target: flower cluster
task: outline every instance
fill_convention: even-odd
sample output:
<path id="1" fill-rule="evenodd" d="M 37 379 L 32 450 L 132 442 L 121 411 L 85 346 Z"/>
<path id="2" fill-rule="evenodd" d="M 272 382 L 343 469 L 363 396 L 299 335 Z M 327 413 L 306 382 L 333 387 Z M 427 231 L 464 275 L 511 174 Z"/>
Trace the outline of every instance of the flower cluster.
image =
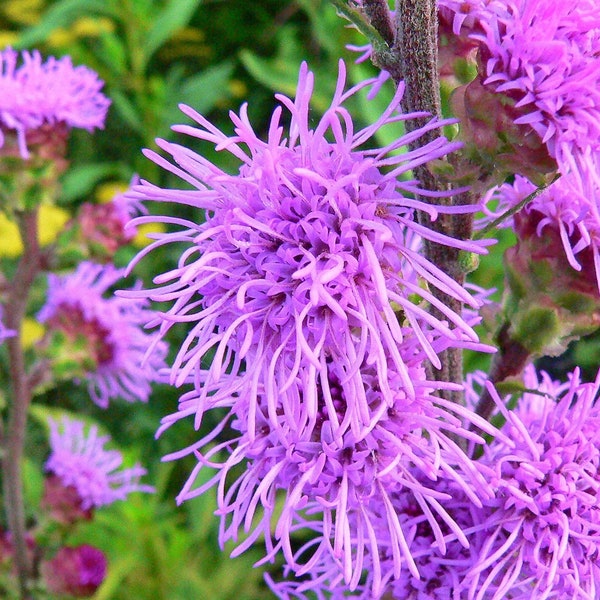
<path id="1" fill-rule="evenodd" d="M 466 2 L 445 1 L 441 3 L 443 10 L 454 14 L 454 31 L 468 36 L 478 43 L 481 82 L 484 87 L 502 95 L 505 103 L 510 103 L 515 125 L 530 127 L 537 135 L 563 174 L 570 174 L 579 190 L 589 195 L 589 186 L 596 178 L 600 145 L 600 73 L 597 62 L 600 49 L 600 23 L 596 3 L 590 0 L 567 0 L 563 2 L 548 2 L 544 0 L 502 0 Z"/>
<path id="2" fill-rule="evenodd" d="M 94 71 L 82 66 L 74 67 L 69 56 L 58 59 L 51 57 L 44 62 L 38 51 L 30 52 L 24 51 L 20 54 L 11 48 L 0 52 L 0 148 L 4 145 L 7 133 L 16 132 L 19 152 L 23 159 L 29 158 L 28 137 L 44 126 L 57 127 L 62 125 L 68 128 L 82 128 L 89 131 L 103 127 L 105 118 L 110 102 L 100 91 L 103 85 Z"/>
<path id="3" fill-rule="evenodd" d="M 489 390 L 506 422 L 503 431 L 515 444 L 511 448 L 498 439 L 487 447 L 482 461 L 495 470 L 493 484 L 498 490 L 495 499 L 484 501 L 483 515 L 475 528 L 485 533 L 483 545 L 479 548 L 478 562 L 468 573 L 469 597 L 480 599 L 569 598 L 580 599 L 597 597 L 600 578 L 599 552 L 600 516 L 598 465 L 600 461 L 600 405 L 596 403 L 600 386 L 600 372 L 595 382 L 582 383 L 576 369 L 565 383 L 557 383 L 544 376 L 540 383 L 533 368 L 529 366 L 523 383 L 533 391 L 525 393 L 514 410 L 510 412 L 491 385 Z"/>
<path id="4" fill-rule="evenodd" d="M 153 335 L 144 332 L 141 326 L 154 317 L 153 312 L 147 308 L 147 301 L 115 297 L 103 297 L 109 288 L 123 277 L 124 270 L 82 261 L 74 273 L 63 276 L 52 274 L 48 277 L 47 301 L 37 316 L 40 321 L 46 323 L 51 334 L 58 338 L 51 347 L 50 358 L 55 361 L 57 370 L 62 368 L 61 355 L 69 364 L 76 363 L 76 367 L 88 381 L 90 395 L 99 406 L 107 407 L 110 399 L 121 398 L 130 401 L 147 400 L 151 389 L 151 383 L 159 379 L 159 370 L 165 366 L 166 344 Z"/>
<path id="5" fill-rule="evenodd" d="M 59 478 L 64 488 L 75 487 L 82 510 L 86 510 L 110 504 L 119 500 L 124 500 L 131 492 L 154 492 L 153 487 L 139 483 L 139 478 L 147 472 L 138 465 L 131 468 L 119 470 L 124 459 L 118 450 L 108 450 L 104 447 L 109 440 L 109 436 L 100 436 L 97 426 L 93 425 L 88 428 L 80 421 L 63 418 L 60 423 L 49 418 L 51 453 L 46 463 L 46 471 Z"/>
<path id="6" fill-rule="evenodd" d="M 235 540 L 238 554 L 263 536 L 268 560 L 281 550 L 289 570 L 298 578 L 333 563 L 337 572 L 331 577 L 357 590 L 366 569 L 373 569 L 369 590 L 376 598 L 406 568 L 419 577 L 408 542 L 413 530 L 400 522 L 393 505 L 398 494 L 409 493 L 442 546 L 441 521 L 466 544 L 459 527 L 441 506 L 432 482 L 443 475 L 451 479 L 475 505 L 491 493 L 483 475 L 455 441 L 456 436 L 482 443 L 483 439 L 469 430 L 469 422 L 492 434 L 493 427 L 436 394 L 454 386 L 426 380 L 424 361 L 440 366 L 438 353 L 447 346 L 483 348 L 467 320 L 437 300 L 430 290 L 433 286 L 475 308 L 480 302 L 415 250 L 420 238 L 482 254 L 483 245 L 451 239 L 419 225 L 414 214 L 419 209 L 434 218 L 441 212 L 473 211 L 473 207 L 448 208 L 435 205 L 435 198 L 450 192 L 430 192 L 408 177 L 411 170 L 458 148 L 442 136 L 414 151 L 395 152 L 445 123 L 437 120 L 383 148 L 364 148 L 379 129 L 416 116 L 397 113 L 403 86 L 375 124 L 356 131 L 344 103 L 372 80 L 345 91 L 345 69 L 342 63 L 332 105 L 312 127 L 309 110 L 314 76 L 302 65 L 295 100 L 279 95 L 265 142 L 255 134 L 244 106 L 239 115 L 231 114 L 235 135 L 227 136 L 187 106 L 182 109 L 198 126 L 177 126 L 175 130 L 224 148 L 242 163 L 237 173 L 231 175 L 184 146 L 162 141 L 158 144 L 173 157 L 174 165 L 151 151 L 148 156 L 193 187 L 169 191 L 144 182 L 131 195 L 140 201 L 169 201 L 201 212 L 206 219 L 199 223 L 183 217 L 162 217 L 157 220 L 177 227 L 177 232 L 162 234 L 137 259 L 166 244 L 185 244 L 178 267 L 154 278 L 157 288 L 128 295 L 173 303 L 171 308 L 154 321 L 163 335 L 178 322 L 190 328 L 171 370 L 171 383 L 194 385 L 181 398 L 178 412 L 165 418 L 160 433 L 182 418 L 193 417 L 198 428 L 208 410 L 228 409 L 218 426 L 192 446 L 165 458 L 194 455 L 199 462 L 178 498 L 182 502 L 217 485 L 222 542 Z M 311 541 L 298 550 L 291 539 L 301 530 L 310 533 Z M 198 472 L 209 467 L 217 470 L 211 479 L 198 482 Z M 437 307 L 440 318 L 427 313 L 428 305 Z M 430 197 L 432 205 L 415 200 L 416 195 Z M 134 223 L 156 221 L 158 217 L 140 217 Z M 283 126 L 284 111 L 289 113 L 289 128 Z M 384 547 L 389 559 L 379 559 Z M 227 440 L 213 443 L 221 433 Z"/>
<path id="7" fill-rule="evenodd" d="M 600 290 L 600 182 L 589 183 L 596 189 L 592 197 L 597 201 L 590 201 L 590 198 L 577 191 L 567 175 L 560 178 L 547 189 L 535 196 L 526 206 L 519 217 L 534 222 L 535 234 L 540 238 L 553 230 L 557 232 L 569 265 L 578 272 L 591 273 L 594 269 Z M 486 199 L 486 217 L 481 220 L 481 225 L 515 207 L 536 191 L 536 187 L 524 177 L 517 175 L 512 184 L 505 184 L 490 191 Z M 508 218 L 501 226 L 512 226 L 513 220 Z"/>
<path id="8" fill-rule="evenodd" d="M 106 574 L 107 564 L 105 555 L 98 548 L 85 544 L 75 547 L 62 547 L 52 559 L 43 562 L 41 568 L 48 589 L 51 593 L 79 598 L 80 597 L 91 597 L 104 580 Z"/>

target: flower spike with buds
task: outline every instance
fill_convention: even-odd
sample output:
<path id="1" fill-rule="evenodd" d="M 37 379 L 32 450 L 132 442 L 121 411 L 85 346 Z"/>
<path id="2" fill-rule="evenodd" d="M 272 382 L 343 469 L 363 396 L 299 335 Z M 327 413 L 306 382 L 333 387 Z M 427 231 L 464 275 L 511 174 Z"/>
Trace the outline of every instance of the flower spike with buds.
<path id="1" fill-rule="evenodd" d="M 128 401 L 146 401 L 150 393 L 152 382 L 158 381 L 158 371 L 165 366 L 166 344 L 155 335 L 144 332 L 141 326 L 155 315 L 147 306 L 147 301 L 115 297 L 105 298 L 104 294 L 123 277 L 124 270 L 83 261 L 74 273 L 62 276 L 51 274 L 48 279 L 49 283 L 47 300 L 37 317 L 40 321 L 46 323 L 51 337 L 48 354 L 55 372 L 64 377 L 65 373 L 72 378 L 77 376 L 87 378 L 91 397 L 100 407 L 107 408 L 110 399 L 122 398 Z"/>

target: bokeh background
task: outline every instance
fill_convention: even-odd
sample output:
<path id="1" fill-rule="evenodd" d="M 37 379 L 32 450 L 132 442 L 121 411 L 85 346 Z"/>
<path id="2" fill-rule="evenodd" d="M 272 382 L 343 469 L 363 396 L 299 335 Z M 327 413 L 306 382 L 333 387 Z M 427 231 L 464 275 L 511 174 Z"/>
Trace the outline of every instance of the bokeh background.
<path id="1" fill-rule="evenodd" d="M 316 74 L 315 115 L 324 110 L 334 90 L 340 56 L 348 61 L 351 84 L 376 73 L 368 63 L 353 65 L 357 55 L 346 49 L 346 45 L 365 43 L 326 0 L 63 0 L 1 0 L 0 5 L 0 48 L 38 49 L 46 56 L 70 55 L 75 63 L 92 67 L 106 83 L 104 92 L 112 101 L 105 130 L 90 134 L 74 129 L 69 152 L 71 167 L 64 177 L 59 206 L 43 208 L 42 241 L 49 244 L 77 206 L 86 201 L 104 202 L 127 187 L 134 173 L 161 186 L 181 187 L 181 183 L 141 155 L 142 148 L 156 149 L 155 138 L 184 141 L 170 130 L 171 124 L 188 122 L 177 105 L 187 103 L 225 131 L 232 131 L 227 113 L 248 101 L 250 117 L 257 131 L 265 131 L 274 105 L 273 92 L 294 93 L 299 65 L 305 59 Z M 106 412 L 96 407 L 85 393 L 85 388 L 74 383 L 52 388 L 36 399 L 39 413 L 62 409 L 86 414 L 104 425 L 131 462 L 138 460 L 150 471 L 146 479 L 158 489 L 154 495 L 133 495 L 129 500 L 100 510 L 92 524 L 80 527 L 71 543 L 92 543 L 106 552 L 110 564 L 107 579 L 95 595 L 95 600 L 254 600 L 273 597 L 263 582 L 263 569 L 277 570 L 277 564 L 253 568 L 262 555 L 257 549 L 234 559 L 218 548 L 214 492 L 177 507 L 174 500 L 194 462 L 161 463 L 162 456 L 193 442 L 200 435 L 187 424 L 179 424 L 156 441 L 154 434 L 162 417 L 176 410 L 179 391 L 158 385 L 148 404 L 113 403 Z M 36 423 L 34 406 L 26 469 L 28 506 L 36 507 L 42 491 L 41 465 L 48 450 L 45 429 Z M 559 375 L 576 362 L 584 367 L 589 378 L 598 359 L 598 338 L 587 338 L 558 360 L 543 363 Z M 370 101 L 362 97 L 354 99 L 353 112 L 358 125 L 369 123 L 378 115 L 392 93 L 390 88 Z M 0 215 L 0 260 L 13 262 L 21 250 L 15 227 Z M 142 262 L 135 275 L 149 283 L 154 272 L 164 272 L 176 259 L 169 247 Z M 474 276 L 479 285 L 501 289 L 501 252 L 496 252 Z M 216 153 L 210 146 L 198 144 L 196 149 L 227 170 L 237 169 L 228 155 Z M 34 318 L 28 320 L 24 338 L 32 353 L 43 331 Z M 128 263 L 137 249 L 124 248 L 116 258 L 120 267 Z M 486 368 L 486 357 L 468 356 L 468 368 Z M 174 329 L 169 338 L 175 348 L 183 333 Z M 143 230 L 135 241 L 138 249 L 147 242 Z M 509 231 L 500 240 L 504 247 L 513 242 Z M 31 315 L 44 298 L 32 298 Z M 169 207 L 149 207 L 165 215 Z"/>

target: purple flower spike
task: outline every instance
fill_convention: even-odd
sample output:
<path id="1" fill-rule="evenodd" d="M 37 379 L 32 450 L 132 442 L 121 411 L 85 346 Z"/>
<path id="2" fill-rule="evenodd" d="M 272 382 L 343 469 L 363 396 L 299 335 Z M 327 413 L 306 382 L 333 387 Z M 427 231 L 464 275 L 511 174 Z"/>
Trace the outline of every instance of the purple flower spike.
<path id="1" fill-rule="evenodd" d="M 166 461 L 193 454 L 199 462 L 178 497 L 179 502 L 198 496 L 217 486 L 218 514 L 221 518 L 220 543 L 237 542 L 236 555 L 242 552 L 259 539 L 264 539 L 268 560 L 281 550 L 289 573 L 300 579 L 325 569 L 329 585 L 337 581 L 351 590 L 359 589 L 364 573 L 369 571 L 368 597 L 376 598 L 406 570 L 418 579 L 420 567 L 412 555 L 413 525 L 398 515 L 395 504 L 400 494 L 412 500 L 412 510 L 427 526 L 442 555 L 446 549 L 442 527 L 448 529 L 463 548 L 469 544 L 452 516 L 439 502 L 449 496 L 437 486 L 436 479 L 447 477 L 461 494 L 475 506 L 492 493 L 479 466 L 468 458 L 454 440 L 456 436 L 479 444 L 484 441 L 467 428 L 469 421 L 493 435 L 494 428 L 458 405 L 438 398 L 431 393 L 443 383 L 425 381 L 423 368 L 415 356 L 415 345 L 405 341 L 399 349 L 409 366 L 409 373 L 415 388 L 415 399 L 410 399 L 403 389 L 401 378 L 388 366 L 387 375 L 395 396 L 390 407 L 379 385 L 375 365 L 361 367 L 363 385 L 367 392 L 364 402 L 366 415 L 353 415 L 356 400 L 350 395 L 362 392 L 342 384 L 343 370 L 332 362 L 326 379 L 321 380 L 316 400 L 318 411 L 313 430 L 304 426 L 306 408 L 303 395 L 286 403 L 290 413 L 279 412 L 279 428 L 271 426 L 267 418 L 269 398 L 261 396 L 257 414 L 261 419 L 255 435 L 248 432 L 247 408 L 238 403 L 214 430 L 188 448 L 165 457 Z M 299 549 L 292 543 L 295 533 L 311 536 L 311 541 Z M 182 398 L 181 413 L 197 403 L 193 393 Z M 202 469 L 216 469 L 215 476 L 208 478 Z M 182 415 L 164 419 L 167 426 Z M 227 441 L 214 444 L 215 439 L 223 434 Z M 340 425 L 345 420 L 351 423 L 346 429 Z M 361 417 L 370 424 L 361 427 Z"/>
<path id="2" fill-rule="evenodd" d="M 429 124 L 383 148 L 362 149 L 382 127 L 414 117 L 397 113 L 403 86 L 375 124 L 357 131 L 343 102 L 373 82 L 367 81 L 345 92 L 345 66 L 341 61 L 338 84 L 331 106 L 317 123 L 308 115 L 314 77 L 305 64 L 301 68 L 295 101 L 277 94 L 279 105 L 273 113 L 266 142 L 258 138 L 248 119 L 246 106 L 231 117 L 236 132 L 228 137 L 189 107 L 181 108 L 198 126 L 177 126 L 174 130 L 213 143 L 218 150 L 226 150 L 242 163 L 238 173 L 229 174 L 184 146 L 162 141 L 158 144 L 171 155 L 176 166 L 149 150 L 147 156 L 191 185 L 193 190 L 164 190 L 145 182 L 133 190 L 135 198 L 146 201 L 172 202 L 205 211 L 207 221 L 198 223 L 174 216 L 157 219 L 180 228 L 176 233 L 162 234 L 139 257 L 165 244 L 180 243 L 187 245 L 176 268 L 155 278 L 157 289 L 139 292 L 139 296 L 172 303 L 172 308 L 156 321 L 163 335 L 174 323 L 185 323 L 190 331 L 172 367 L 172 383 L 194 382 L 199 394 L 195 404 L 198 421 L 206 408 L 240 402 L 248 404 L 249 435 L 257 435 L 259 395 L 265 393 L 270 426 L 281 429 L 278 411 L 287 411 L 288 401 L 303 394 L 305 410 L 301 426 L 312 430 L 316 423 L 318 389 L 334 362 L 343 372 L 342 383 L 356 391 L 347 396 L 359 427 L 367 427 L 364 383 L 359 369 L 364 362 L 377 366 L 379 386 L 390 406 L 394 398 L 387 379 L 388 359 L 410 398 L 416 393 L 398 346 L 403 341 L 402 324 L 411 326 L 423 354 L 439 367 L 434 340 L 443 336 L 452 344 L 475 343 L 478 337 L 464 319 L 436 300 L 426 288 L 436 287 L 475 307 L 474 298 L 410 246 L 415 235 L 469 251 L 485 252 L 481 245 L 445 238 L 416 223 L 416 208 L 435 216 L 448 208 L 422 204 L 412 194 L 436 197 L 440 194 L 421 189 L 417 181 L 402 181 L 400 175 L 458 148 L 443 137 L 416 150 L 396 153 L 428 130 L 440 128 L 444 122 L 433 119 Z M 429 315 L 423 305 L 436 304 L 445 317 L 443 321 Z M 336 435 L 342 435 L 351 422 L 343 420 Z M 156 221 L 157 217 L 141 217 L 133 223 Z M 214 356 L 210 367 L 205 366 L 208 355 Z"/>
<path id="3" fill-rule="evenodd" d="M 531 222 L 536 223 L 535 232 L 540 239 L 540 244 L 547 240 L 552 230 L 556 230 L 569 264 L 574 270 L 591 273 L 594 269 L 600 291 L 600 180 L 589 181 L 589 185 L 593 192 L 587 195 L 578 190 L 572 175 L 564 175 L 531 201 L 524 209 L 524 213 Z M 494 210 L 486 209 L 487 215 L 477 225 L 482 226 L 519 203 L 537 188 L 525 178 L 517 175 L 513 184 L 505 184 L 491 191 L 486 200 L 498 202 Z M 502 226 L 514 226 L 514 219 L 507 219 Z"/>
<path id="4" fill-rule="evenodd" d="M 511 99 L 519 113 L 514 124 L 529 126 L 536 132 L 563 174 L 571 173 L 576 179 L 580 191 L 589 195 L 588 183 L 597 180 L 597 160 L 594 156 L 600 151 L 600 70 L 597 63 L 600 50 L 600 16 L 596 0 L 565 0 L 557 3 L 544 0 L 480 0 L 465 2 L 442 0 L 444 11 L 455 11 L 455 33 L 460 30 L 478 43 L 482 68 L 481 76 L 486 87 Z"/>
<path id="5" fill-rule="evenodd" d="M 119 470 L 123 461 L 120 451 L 105 449 L 106 443 L 110 440 L 109 436 L 99 436 L 97 425 L 90 426 L 86 432 L 85 423 L 63 417 L 60 424 L 49 418 L 51 454 L 46 463 L 46 471 L 60 478 L 64 487 L 72 487 L 76 489 L 81 501 L 81 508 L 85 510 L 110 504 L 116 501 L 126 499 L 127 495 L 133 492 L 155 492 L 153 487 L 139 483 L 139 480 L 147 471 L 138 465 L 131 468 Z"/>
<path id="6" fill-rule="evenodd" d="M 38 315 L 39 320 L 46 323 L 51 331 L 60 332 L 74 348 L 83 344 L 82 367 L 88 380 L 88 385 L 91 397 L 100 407 L 107 408 L 110 399 L 122 398 L 128 401 L 146 401 L 151 391 L 151 383 L 159 380 L 158 370 L 165 368 L 166 344 L 153 335 L 144 332 L 142 326 L 155 315 L 147 307 L 147 301 L 116 297 L 104 298 L 106 291 L 123 277 L 124 270 L 83 261 L 74 273 L 65 276 L 49 275 L 49 285 L 46 303 Z M 73 361 L 74 354 L 67 349 L 67 358 Z"/>
<path id="7" fill-rule="evenodd" d="M 104 85 L 95 72 L 83 66 L 74 67 L 69 56 L 58 59 L 50 57 L 44 63 L 39 52 L 24 51 L 20 54 L 10 48 L 0 52 L 0 148 L 4 143 L 4 136 L 9 130 L 17 133 L 19 152 L 24 159 L 30 158 L 27 146 L 27 136 L 45 125 L 53 126 L 62 124 L 69 128 L 82 128 L 89 131 L 103 127 L 105 118 L 110 102 L 100 91 Z"/>
<path id="8" fill-rule="evenodd" d="M 598 467 L 600 463 L 600 406 L 597 401 L 600 384 L 600 371 L 595 383 L 581 383 L 577 369 L 572 373 L 567 384 L 559 384 L 546 377 L 539 383 L 531 367 L 525 378 L 525 385 L 537 393 L 525 393 L 514 411 L 508 411 L 492 386 L 487 385 L 506 421 L 503 432 L 516 443 L 514 448 L 508 448 L 500 439 L 491 444 L 482 459 L 496 471 L 494 484 L 499 490 L 495 499 L 484 503 L 488 517 L 481 524 L 487 533 L 485 544 L 481 547 L 478 562 L 470 571 L 470 598 L 477 600 L 571 598 L 579 600 L 597 598 L 600 588 L 600 477 Z"/>

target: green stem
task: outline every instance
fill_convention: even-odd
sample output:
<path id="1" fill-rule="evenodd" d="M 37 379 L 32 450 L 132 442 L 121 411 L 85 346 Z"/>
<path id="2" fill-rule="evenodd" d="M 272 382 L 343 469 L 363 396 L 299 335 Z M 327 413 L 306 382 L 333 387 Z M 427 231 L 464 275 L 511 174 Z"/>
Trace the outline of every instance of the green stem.
<path id="1" fill-rule="evenodd" d="M 346 0 L 331 0 L 332 4 L 335 6 L 339 13 L 351 22 L 369 41 L 373 47 L 374 54 L 389 52 L 389 47 L 381 33 L 369 22 L 361 12 L 350 7 Z"/>
<path id="2" fill-rule="evenodd" d="M 41 266 L 41 255 L 38 243 L 37 220 L 39 214 L 35 211 L 17 214 L 25 252 L 21 258 L 10 289 L 5 307 L 5 325 L 10 329 L 16 331 L 16 335 L 6 340 L 9 359 L 9 369 L 12 392 L 8 409 L 7 426 L 2 440 L 4 453 L 2 458 L 4 501 L 9 529 L 12 535 L 15 552 L 15 565 L 18 577 L 21 600 L 28 600 L 32 598 L 29 591 L 32 574 L 32 568 L 27 551 L 26 538 L 25 512 L 23 494 L 22 466 L 28 410 L 31 400 L 31 387 L 27 376 L 25 358 L 21 342 L 21 331 L 30 289 Z"/>
<path id="3" fill-rule="evenodd" d="M 482 239 L 489 233 L 496 230 L 501 224 L 524 208 L 528 204 L 544 192 L 555 182 L 561 177 L 559 172 L 547 185 L 539 187 L 514 206 L 508 209 L 497 218 L 487 225 L 473 236 L 472 240 L 478 240 Z"/>

